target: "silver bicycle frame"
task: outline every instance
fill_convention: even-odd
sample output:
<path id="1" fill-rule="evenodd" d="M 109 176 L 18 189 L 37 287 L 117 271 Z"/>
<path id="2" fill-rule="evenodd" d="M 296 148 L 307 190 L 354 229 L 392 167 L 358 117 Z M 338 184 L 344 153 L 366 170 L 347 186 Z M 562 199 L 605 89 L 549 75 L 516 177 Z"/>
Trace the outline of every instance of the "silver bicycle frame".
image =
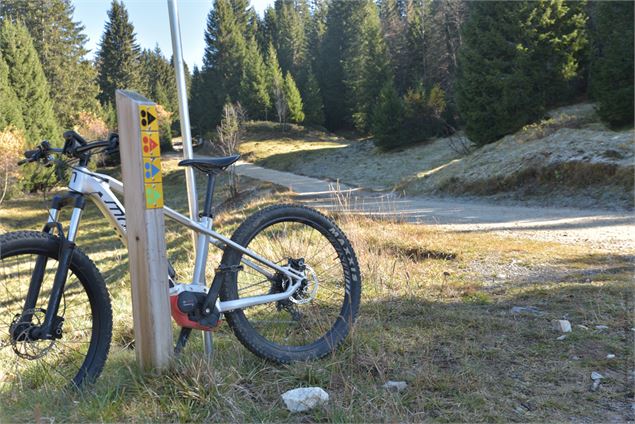
<path id="1" fill-rule="evenodd" d="M 272 294 L 247 297 L 235 300 L 222 302 L 217 300 L 216 305 L 219 312 L 226 312 L 266 303 L 288 299 L 300 286 L 305 276 L 288 267 L 282 267 L 266 259 L 255 252 L 243 247 L 213 230 L 213 224 L 211 218 L 204 218 L 197 222 L 166 206 L 163 211 L 165 216 L 198 233 L 197 242 L 196 257 L 192 285 L 205 286 L 205 269 L 207 261 L 209 243 L 223 250 L 229 247 L 243 252 L 242 263 L 268 278 L 272 278 L 276 271 L 287 277 L 291 283 L 284 292 Z M 114 228 L 122 242 L 127 246 L 125 209 L 113 192 L 123 194 L 124 187 L 123 183 L 108 175 L 92 172 L 84 167 L 74 167 L 72 173 L 68 188 L 72 191 L 88 196 Z M 74 209 L 68 232 L 70 234 L 77 234 L 81 212 Z M 49 214 L 49 222 L 58 220 L 59 210 L 51 210 Z M 265 269 L 262 265 L 274 271 L 273 273 Z"/>

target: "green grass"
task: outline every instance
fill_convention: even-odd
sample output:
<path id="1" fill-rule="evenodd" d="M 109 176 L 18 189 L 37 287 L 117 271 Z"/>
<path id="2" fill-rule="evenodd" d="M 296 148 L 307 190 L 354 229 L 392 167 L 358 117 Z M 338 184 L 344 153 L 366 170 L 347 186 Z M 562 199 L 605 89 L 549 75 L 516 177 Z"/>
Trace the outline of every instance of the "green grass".
<path id="1" fill-rule="evenodd" d="M 162 375 L 143 374 L 137 369 L 131 344 L 133 340 L 126 252 L 93 206 L 85 214 L 77 245 L 89 253 L 105 276 L 112 297 L 115 323 L 112 351 L 103 374 L 95 385 L 79 393 L 54 387 L 6 390 L 0 394 L 0 422 L 44 421 L 144 421 L 302 422 L 435 421 L 446 422 L 507 421 L 626 421 L 629 417 L 633 391 L 634 335 L 632 281 L 634 256 L 529 240 L 498 237 L 483 233 L 441 232 L 431 227 L 341 215 L 335 217 L 354 244 L 363 274 L 362 308 L 355 330 L 343 347 L 326 359 L 287 366 L 274 365 L 258 359 L 240 345 L 225 325 L 214 334 L 215 356 L 211 365 L 202 358 L 201 339 L 195 333 L 185 353 Z M 40 228 L 47 210 L 41 198 L 30 196 L 5 202 L 0 209 L 2 231 Z M 285 194 L 261 187 L 241 203 L 228 204 L 216 220 L 220 232 L 229 236 L 244 218 L 264 206 L 289 200 Z M 296 416 L 287 412 L 279 395 L 290 388 L 317 385 L 332 395 L 328 406 Z M 175 263 L 180 279 L 186 282 L 193 261 L 190 235 L 168 224 L 168 254 Z M 168 163 L 164 180 L 167 203 L 183 211 L 187 209 L 182 174 Z M 560 342 L 549 321 L 566 317 L 575 329 Z M 387 380 L 407 380 L 408 388 L 400 393 L 389 393 L 380 387 Z M 537 306 L 544 314 L 540 316 L 510 314 L 512 306 Z M 599 371 L 606 377 L 598 391 L 590 392 L 590 372 Z M 593 326 L 606 324 L 610 328 L 600 333 Z M 213 270 L 219 257 L 217 253 L 209 259 Z M 257 188 L 252 181 L 245 181 L 245 187 Z M 607 353 L 616 354 L 616 359 L 606 360 Z"/>

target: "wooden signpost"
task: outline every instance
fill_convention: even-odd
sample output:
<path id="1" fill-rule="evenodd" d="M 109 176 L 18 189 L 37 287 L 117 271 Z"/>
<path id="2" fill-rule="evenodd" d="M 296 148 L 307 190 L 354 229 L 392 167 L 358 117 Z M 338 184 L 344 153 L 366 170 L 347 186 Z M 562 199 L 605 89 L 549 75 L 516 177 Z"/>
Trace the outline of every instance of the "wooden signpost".
<path id="1" fill-rule="evenodd" d="M 169 292 L 163 208 L 163 193 L 157 112 L 155 104 L 141 95 L 130 91 L 116 90 L 116 100 L 122 174 L 124 189 L 124 204 L 126 212 L 129 262 L 132 290 L 132 303 L 136 353 L 138 362 L 145 369 L 163 369 L 169 362 L 173 352 L 172 324 L 169 303 Z"/>

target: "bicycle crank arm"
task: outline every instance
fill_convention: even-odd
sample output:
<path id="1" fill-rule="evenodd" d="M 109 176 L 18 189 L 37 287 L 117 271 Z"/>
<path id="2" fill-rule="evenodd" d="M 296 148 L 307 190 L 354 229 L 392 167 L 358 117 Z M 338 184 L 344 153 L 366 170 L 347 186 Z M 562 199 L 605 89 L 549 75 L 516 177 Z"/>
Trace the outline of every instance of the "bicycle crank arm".
<path id="1" fill-rule="evenodd" d="M 237 309 L 243 309 L 249 307 L 267 303 L 275 302 L 287 299 L 292 296 L 301 285 L 301 281 L 299 281 L 289 286 L 286 291 L 279 293 L 257 296 L 252 296 L 235 300 L 218 302 L 217 309 L 221 312 L 228 312 Z"/>

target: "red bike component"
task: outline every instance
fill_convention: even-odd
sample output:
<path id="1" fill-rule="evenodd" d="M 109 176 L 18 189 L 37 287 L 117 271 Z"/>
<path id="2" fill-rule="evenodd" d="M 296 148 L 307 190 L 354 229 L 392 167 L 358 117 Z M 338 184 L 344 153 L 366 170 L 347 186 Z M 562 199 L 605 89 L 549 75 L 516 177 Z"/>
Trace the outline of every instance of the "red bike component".
<path id="1" fill-rule="evenodd" d="M 171 313 L 172 317 L 177 324 L 182 327 L 196 329 L 206 331 L 211 331 L 215 330 L 219 326 L 222 321 L 220 319 L 215 327 L 203 326 L 196 322 L 189 319 L 188 314 L 181 311 L 178 306 L 178 295 L 171 295 L 170 298 L 171 309 Z"/>

